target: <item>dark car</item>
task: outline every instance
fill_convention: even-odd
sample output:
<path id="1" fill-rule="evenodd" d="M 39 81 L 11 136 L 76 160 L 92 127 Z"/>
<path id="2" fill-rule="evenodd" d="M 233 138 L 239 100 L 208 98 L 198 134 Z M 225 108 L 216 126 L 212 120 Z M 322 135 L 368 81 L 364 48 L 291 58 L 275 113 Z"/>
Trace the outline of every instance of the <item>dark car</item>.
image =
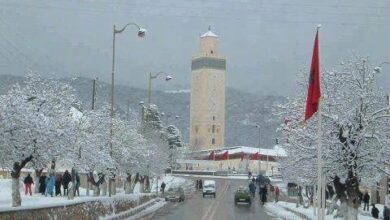
<path id="1" fill-rule="evenodd" d="M 238 203 L 248 203 L 246 204 L 251 205 L 251 198 L 250 194 L 249 189 L 245 188 L 241 186 L 235 193 L 234 198 L 235 205 L 238 205 Z"/>
<path id="2" fill-rule="evenodd" d="M 180 202 L 185 200 L 184 190 L 183 189 L 181 186 L 176 186 L 178 187 L 172 187 L 168 189 L 165 193 L 165 200 L 168 201 L 175 201 Z"/>

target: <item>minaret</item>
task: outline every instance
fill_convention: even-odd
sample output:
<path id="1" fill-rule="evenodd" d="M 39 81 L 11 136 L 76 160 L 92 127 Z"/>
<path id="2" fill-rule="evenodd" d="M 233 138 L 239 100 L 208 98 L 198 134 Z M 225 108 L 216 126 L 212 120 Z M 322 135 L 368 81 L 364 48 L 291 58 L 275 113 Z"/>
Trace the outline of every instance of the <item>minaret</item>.
<path id="1" fill-rule="evenodd" d="M 191 83 L 190 127 L 190 138 L 189 143 L 191 150 L 197 151 L 207 149 L 217 149 L 224 146 L 225 122 L 225 84 L 226 62 L 225 57 L 219 55 L 218 50 L 218 36 L 211 31 L 211 26 L 207 32 L 200 36 L 200 53 L 196 56 L 192 58 L 192 64 L 191 68 L 192 72 Z"/>

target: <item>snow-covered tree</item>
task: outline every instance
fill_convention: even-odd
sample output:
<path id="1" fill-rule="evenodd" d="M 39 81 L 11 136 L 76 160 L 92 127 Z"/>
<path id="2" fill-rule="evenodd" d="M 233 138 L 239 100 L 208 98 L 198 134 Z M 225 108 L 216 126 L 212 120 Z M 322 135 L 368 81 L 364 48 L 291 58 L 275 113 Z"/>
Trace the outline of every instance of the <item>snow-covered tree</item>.
<path id="1" fill-rule="evenodd" d="M 183 146 L 181 139 L 181 137 L 180 130 L 176 127 L 173 125 L 168 125 L 170 126 L 166 127 L 164 134 L 164 138 L 168 144 L 169 158 L 170 166 L 172 170 L 176 165 L 177 152 L 177 148 L 179 148 Z"/>
<path id="2" fill-rule="evenodd" d="M 356 61 L 343 63 L 339 70 L 324 71 L 321 79 L 322 93 L 321 107 L 322 115 L 322 137 L 324 172 L 328 183 L 333 182 L 337 196 L 341 203 L 340 210 L 345 219 L 357 219 L 357 209 L 360 205 L 360 196 L 359 185 L 363 184 L 367 186 L 374 185 L 385 175 L 389 175 L 390 157 L 390 126 L 390 111 L 385 92 L 376 84 L 378 70 L 370 68 L 366 59 L 360 58 Z M 303 122 L 304 109 L 307 86 L 307 81 L 301 79 L 300 83 L 302 91 L 301 95 L 289 101 L 286 105 L 282 106 L 282 112 L 286 122 L 280 127 L 288 141 L 285 145 L 288 156 L 284 161 L 284 173 L 289 173 L 290 180 L 314 184 L 316 180 L 317 146 L 317 127 L 318 113 L 305 124 Z"/>
<path id="3" fill-rule="evenodd" d="M 47 80 L 42 78 L 36 74 L 30 74 L 22 85 L 16 84 L 4 95 L 0 96 L 0 145 L 1 153 L 0 155 L 3 166 L 12 170 L 11 174 L 13 182 L 12 187 L 12 206 L 21 206 L 21 200 L 19 190 L 19 183 L 20 171 L 27 163 L 31 162 L 34 168 L 43 168 L 51 161 L 66 152 L 70 138 L 68 134 L 72 128 L 70 122 L 69 112 L 71 107 L 78 104 L 71 87 L 65 84 L 52 80 Z"/>

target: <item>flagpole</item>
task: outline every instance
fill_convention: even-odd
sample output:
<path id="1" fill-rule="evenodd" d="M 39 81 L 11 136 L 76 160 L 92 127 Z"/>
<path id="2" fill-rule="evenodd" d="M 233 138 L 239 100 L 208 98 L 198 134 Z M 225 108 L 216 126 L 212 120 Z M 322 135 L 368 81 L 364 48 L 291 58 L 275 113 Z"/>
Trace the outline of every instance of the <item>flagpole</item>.
<path id="1" fill-rule="evenodd" d="M 317 188 L 317 200 L 318 216 L 317 220 L 322 220 L 324 219 L 323 212 L 323 197 L 322 193 L 323 189 L 322 184 L 323 182 L 322 177 L 323 179 L 322 168 L 322 144 L 321 140 L 322 134 L 322 125 L 321 106 L 321 97 L 319 102 L 318 109 L 318 135 L 318 143 L 317 154 L 318 159 L 317 166 L 317 173 L 318 177 Z"/>
<path id="2" fill-rule="evenodd" d="M 324 220 L 325 208 L 325 200 L 324 202 L 325 196 L 323 192 L 324 190 L 323 184 L 325 181 L 324 182 L 322 159 L 322 123 L 321 104 L 322 98 L 320 97 L 318 105 L 318 134 L 318 146 L 317 150 L 318 156 L 317 154 L 318 160 L 317 164 L 318 168 L 317 168 L 318 173 L 317 194 L 317 201 L 318 205 L 317 206 L 318 210 L 317 214 L 318 220 Z M 321 25 L 317 25 L 317 31 L 318 33 L 321 26 Z M 320 78 L 319 80 L 320 83 Z M 319 76 L 320 77 L 320 73 Z"/>

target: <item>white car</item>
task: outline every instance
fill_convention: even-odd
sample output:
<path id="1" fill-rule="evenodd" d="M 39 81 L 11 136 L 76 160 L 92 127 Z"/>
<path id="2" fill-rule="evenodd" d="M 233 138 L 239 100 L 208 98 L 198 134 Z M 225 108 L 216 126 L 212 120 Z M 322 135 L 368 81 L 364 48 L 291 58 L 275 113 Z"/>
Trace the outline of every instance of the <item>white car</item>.
<path id="1" fill-rule="evenodd" d="M 213 180 L 205 180 L 203 186 L 203 197 L 205 197 L 205 195 L 213 195 L 215 199 L 216 195 L 216 182 Z"/>

